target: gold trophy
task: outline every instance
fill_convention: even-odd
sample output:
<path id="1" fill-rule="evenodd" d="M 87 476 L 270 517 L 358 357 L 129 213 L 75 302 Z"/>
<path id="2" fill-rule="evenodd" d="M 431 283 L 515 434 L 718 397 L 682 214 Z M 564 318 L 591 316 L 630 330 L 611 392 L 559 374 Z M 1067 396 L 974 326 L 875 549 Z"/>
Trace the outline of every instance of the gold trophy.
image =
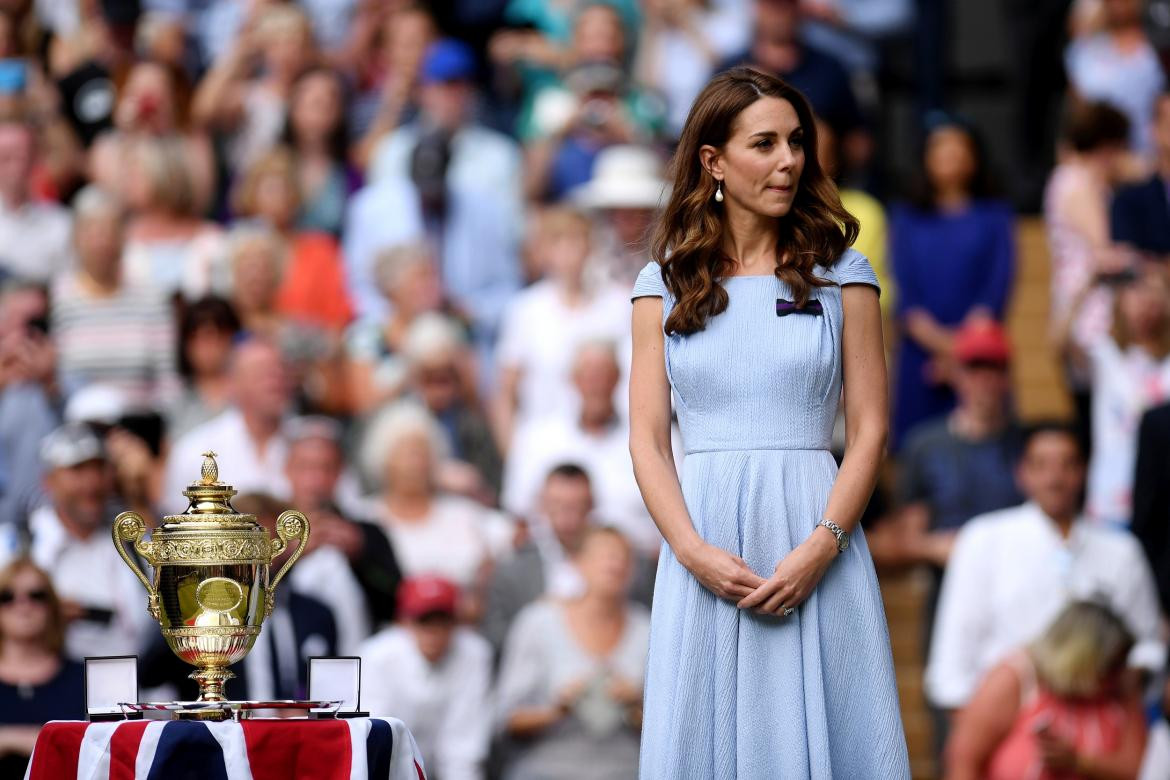
<path id="1" fill-rule="evenodd" d="M 190 504 L 183 514 L 166 516 L 146 541 L 147 524 L 139 514 L 125 511 L 116 517 L 111 534 L 118 552 L 149 592 L 148 611 L 159 622 L 164 638 L 174 653 L 197 669 L 189 676 L 200 685 L 199 702 L 224 702 L 224 683 L 235 675 L 226 668 L 242 659 L 251 649 L 264 621 L 273 610 L 275 588 L 304 550 L 309 537 L 309 523 L 302 513 L 290 510 L 281 514 L 276 523 L 277 538 L 271 538 L 253 515 L 239 514 L 229 503 L 236 491 L 229 485 L 219 482 L 215 453 L 205 452 L 200 477 L 183 492 Z M 270 565 L 296 539 L 300 544 L 269 583 Z M 153 582 L 147 578 L 125 548 L 125 542 L 132 542 L 136 552 L 153 567 Z"/>

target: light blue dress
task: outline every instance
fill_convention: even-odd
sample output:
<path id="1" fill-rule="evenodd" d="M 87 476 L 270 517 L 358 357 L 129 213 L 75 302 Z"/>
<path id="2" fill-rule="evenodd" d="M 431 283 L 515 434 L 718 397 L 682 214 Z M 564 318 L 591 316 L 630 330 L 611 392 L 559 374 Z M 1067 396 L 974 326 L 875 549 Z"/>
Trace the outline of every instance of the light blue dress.
<path id="1" fill-rule="evenodd" d="M 755 780 L 896 780 L 910 776 L 884 610 L 872 561 L 862 532 L 856 531 L 848 550 L 834 561 L 811 597 L 786 619 L 741 610 L 705 589 L 664 545 L 659 562 L 652 609 L 640 765 L 640 778 Z M 725 278 L 730 305 L 699 333 L 665 337 L 665 361 L 686 454 L 680 476 L 683 495 L 697 533 L 709 543 L 741 556 L 756 573 L 767 578 L 781 559 L 809 536 L 822 515 L 838 469 L 828 447 L 842 387 L 842 307 L 840 286 L 813 288 L 811 297 L 821 300 L 823 315 L 800 313 L 777 317 L 776 298 L 793 298 L 787 285 L 770 275 Z M 879 285 L 866 258 L 849 249 L 832 268 L 817 267 L 818 275 L 837 283 Z M 641 271 L 631 297 L 663 297 L 664 319 L 674 303 L 653 261 Z"/>

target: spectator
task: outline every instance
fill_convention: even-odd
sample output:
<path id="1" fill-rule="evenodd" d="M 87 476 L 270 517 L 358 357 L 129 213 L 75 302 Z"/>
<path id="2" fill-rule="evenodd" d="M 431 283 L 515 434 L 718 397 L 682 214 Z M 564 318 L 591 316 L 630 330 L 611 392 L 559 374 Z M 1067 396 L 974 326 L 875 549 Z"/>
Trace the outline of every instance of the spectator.
<path id="1" fill-rule="evenodd" d="M 619 531 L 599 528 L 589 531 L 576 558 L 585 587 L 583 594 L 575 598 L 541 600 L 528 606 L 518 615 L 506 641 L 498 686 L 500 727 L 519 747 L 503 774 L 504 778 L 555 777 L 570 780 L 634 776 L 637 765 L 645 658 L 648 646 L 649 618 L 646 609 L 627 600 L 635 555 Z"/>
<path id="2" fill-rule="evenodd" d="M 1108 221 L 1110 194 L 1119 176 L 1119 160 L 1125 149 L 1129 121 L 1108 104 L 1092 103 L 1072 109 L 1064 134 L 1068 148 L 1050 177 L 1045 194 L 1044 213 L 1051 259 L 1051 320 L 1055 325 L 1065 319 L 1077 292 L 1098 274 L 1106 272 L 1118 263 L 1117 252 L 1110 239 Z M 1098 287 L 1084 303 L 1074 323 L 1072 336 L 1079 345 L 1089 346 L 1109 330 L 1112 293 L 1105 287 Z M 1066 363 L 1065 375 L 1076 406 L 1078 420 L 1088 441 L 1091 402 L 1090 377 L 1083 369 Z"/>
<path id="3" fill-rule="evenodd" d="M 501 487 L 502 460 L 490 427 L 478 400 L 472 356 L 467 343 L 465 330 L 455 321 L 432 311 L 419 317 L 406 334 L 403 352 L 409 371 L 409 388 L 413 396 L 425 406 L 443 428 L 452 448 L 450 460 L 444 465 L 445 480 L 451 489 L 490 505 L 495 505 Z"/>
<path id="4" fill-rule="evenodd" d="M 179 389 L 175 366 L 175 336 L 171 306 L 156 288 L 123 282 L 121 262 L 125 221 L 123 208 L 111 195 L 91 186 L 79 193 L 75 200 L 74 241 L 78 262 L 77 270 L 59 275 L 52 289 L 50 319 L 62 387 L 69 393 L 91 383 L 103 383 L 117 388 L 134 408 L 164 407 L 173 401 Z"/>
<path id="5" fill-rule="evenodd" d="M 277 306 L 277 298 L 287 266 L 287 245 L 277 233 L 265 227 L 245 227 L 235 227 L 229 237 L 229 265 L 231 273 L 231 302 L 233 309 L 240 318 L 243 332 L 250 336 L 258 336 L 280 343 L 291 325 Z"/>
<path id="6" fill-rule="evenodd" d="M 927 625 L 932 624 L 938 587 L 960 529 L 973 517 L 1019 504 L 1021 497 L 1013 471 L 1018 458 L 1020 432 L 1009 404 L 1011 353 L 1007 337 L 1001 326 L 990 320 L 971 320 L 956 331 L 954 384 L 959 404 L 949 415 L 921 423 L 909 433 L 900 460 L 897 514 L 868 533 L 871 550 L 877 565 L 927 564 L 931 567 L 933 586 L 927 600 Z"/>
<path id="7" fill-rule="evenodd" d="M 116 512 L 112 499 L 110 465 L 100 439 L 83 423 L 67 423 L 45 438 L 40 454 L 44 464 L 47 503 L 34 511 L 29 519 L 30 545 L 28 554 L 39 567 L 50 574 L 54 587 L 62 600 L 68 624 L 65 636 L 65 654 L 77 662 L 91 655 L 137 654 L 147 634 L 150 619 L 143 607 L 144 594 L 140 583 L 120 557 L 111 541 L 110 525 Z"/>
<path id="8" fill-rule="evenodd" d="M 1111 234 L 1114 241 L 1145 255 L 1148 259 L 1170 264 L 1170 199 L 1167 193 L 1170 186 L 1170 91 L 1163 91 L 1155 102 L 1151 138 L 1155 154 L 1155 174 L 1144 182 L 1120 187 L 1112 204 Z"/>
<path id="9" fill-rule="evenodd" d="M 304 12 L 297 5 L 264 3 L 253 7 L 252 16 L 203 79 L 192 100 L 192 115 L 198 127 L 229 134 L 229 157 L 232 167 L 239 171 L 247 170 L 279 137 L 286 120 L 286 105 L 296 80 L 314 62 L 315 50 L 312 28 Z M 260 75 L 252 78 L 252 70 L 258 63 Z"/>
<path id="10" fill-rule="evenodd" d="M 944 578 L 925 681 L 927 695 L 937 707 L 957 710 L 967 705 L 984 675 L 1016 648 L 1036 638 L 1067 603 L 1077 598 L 1098 597 L 1119 615 L 1137 642 L 1129 657 L 1129 665 L 1152 672 L 1161 670 L 1166 651 L 1161 636 L 1161 620 L 1153 578 L 1139 544 L 1126 531 L 1089 524 L 1080 513 L 1080 498 L 1084 485 L 1085 463 L 1074 429 L 1049 425 L 1036 427 L 1026 440 L 1017 475 L 1028 501 L 1020 506 L 983 515 L 968 522 L 959 533 Z"/>
<path id="11" fill-rule="evenodd" d="M 900 294 L 895 316 L 900 331 L 894 396 L 891 447 L 899 449 L 906 433 L 916 424 L 948 412 L 954 405 L 954 395 L 945 380 L 952 350 L 954 329 L 974 313 L 1003 320 L 1014 274 L 1015 258 L 1012 215 L 1007 204 L 992 197 L 985 160 L 974 130 L 958 120 L 943 116 L 932 118 L 923 153 L 923 181 L 915 202 L 890 209 L 891 252 L 890 259 Z"/>
<path id="12" fill-rule="evenodd" d="M 39 455 L 41 440 L 60 424 L 59 399 L 56 378 L 55 352 L 46 333 L 48 306 L 44 288 L 27 282 L 10 281 L 0 286 L 0 486 L 0 528 L 25 528 L 29 514 L 42 502 L 43 465 Z M 16 549 L 0 550 L 0 555 L 16 553 Z"/>
<path id="13" fill-rule="evenodd" d="M 131 212 L 122 262 L 124 279 L 130 284 L 155 287 L 167 296 L 178 295 L 190 300 L 224 289 L 225 246 L 222 231 L 216 226 L 203 220 L 200 214 L 196 185 L 190 174 L 182 144 L 174 138 L 139 138 L 131 143 L 123 177 L 125 202 Z"/>
<path id="14" fill-rule="evenodd" d="M 465 45 L 448 39 L 436 42 L 429 48 L 420 72 L 419 119 L 392 132 L 378 146 L 367 174 L 368 186 L 354 196 L 347 215 L 344 247 L 351 293 L 361 315 L 382 316 L 388 308 L 379 295 L 373 272 L 376 251 L 385 247 L 423 239 L 439 247 L 439 267 L 444 288 L 454 303 L 467 312 L 476 328 L 476 341 L 486 347 L 518 282 L 517 249 L 521 228 L 521 156 L 513 141 L 472 121 L 474 58 Z"/>
<path id="15" fill-rule="evenodd" d="M 239 319 L 229 303 L 221 298 L 205 297 L 184 307 L 179 315 L 178 354 L 178 370 L 185 383 L 179 398 L 167 413 L 167 432 L 172 439 L 177 439 L 194 427 L 214 417 L 224 410 L 230 402 L 231 384 L 228 370 L 233 344 L 242 329 Z"/>
<path id="16" fill-rule="evenodd" d="M 464 593 L 461 614 L 471 618 L 479 614 L 481 591 L 489 575 L 493 559 L 504 555 L 512 549 L 513 525 L 505 517 L 474 502 L 445 492 L 439 481 L 441 466 L 450 449 L 441 428 L 424 409 L 408 401 L 385 408 L 366 430 L 361 454 L 369 481 L 378 485 L 382 493 L 371 501 L 371 508 L 388 537 L 406 577 L 435 573 L 455 583 Z"/>
<path id="17" fill-rule="evenodd" d="M 89 163 L 91 167 L 93 184 L 125 201 L 129 195 L 125 190 L 125 171 L 133 152 L 135 143 L 140 140 L 160 139 L 173 141 L 180 150 L 194 191 L 195 211 L 202 212 L 210 205 L 216 184 L 214 153 L 208 136 L 190 129 L 187 103 L 191 88 L 185 76 L 174 68 L 160 62 L 144 61 L 133 65 L 119 91 L 113 118 L 114 127 L 97 138 L 89 150 Z"/>
<path id="18" fill-rule="evenodd" d="M 599 520 L 622 530 L 640 554 L 653 559 L 662 543 L 661 536 L 645 508 L 634 477 L 629 452 L 627 423 L 617 413 L 613 398 L 620 376 L 617 354 L 611 344 L 593 341 L 580 346 L 573 357 L 572 378 L 578 397 L 576 417 L 571 419 L 536 419 L 516 432 L 505 469 L 502 504 L 508 511 L 525 518 L 533 517 L 543 479 L 556 464 L 564 462 L 578 462 L 589 473 L 596 499 Z"/>
<path id="19" fill-rule="evenodd" d="M 355 503 L 344 499 L 345 455 L 340 424 L 331 418 L 320 416 L 292 418 L 285 427 L 289 447 L 285 470 L 290 488 L 290 505 L 305 513 L 310 521 L 312 530 L 305 558 L 320 548 L 326 548 L 341 555 L 361 588 L 369 617 L 367 622 L 372 625 L 393 619 L 395 595 L 401 580 L 399 565 L 385 535 L 376 524 L 348 516 L 341 506 Z M 292 573 L 294 585 L 300 579 L 306 580 L 305 587 L 310 590 L 312 569 L 303 558 Z M 343 609 L 350 610 L 357 605 L 344 604 Z M 318 581 L 331 581 L 322 576 Z"/>
<path id="20" fill-rule="evenodd" d="M 488 588 L 481 630 L 499 654 L 506 634 L 516 616 L 524 607 L 542 597 L 577 598 L 584 592 L 584 582 L 575 560 L 593 520 L 594 501 L 589 476 L 579 465 L 564 463 L 553 468 L 545 478 L 541 492 L 539 514 L 528 523 L 529 535 L 510 560 L 495 569 Z"/>
<path id="21" fill-rule="evenodd" d="M 571 200 L 580 208 L 601 214 L 601 234 L 588 268 L 593 277 L 616 284 L 626 289 L 632 286 L 637 274 L 649 258 L 649 242 L 654 220 L 669 193 L 669 184 L 663 179 L 663 166 L 659 154 L 650 147 L 620 145 L 607 148 L 598 154 L 591 179 L 571 194 Z M 542 273 L 549 258 L 537 257 Z"/>
<path id="22" fill-rule="evenodd" d="M 1057 340 L 1064 356 L 1090 374 L 1093 397 L 1092 419 L 1094 448 L 1090 460 L 1086 511 L 1093 520 L 1128 527 L 1133 509 L 1132 494 L 1138 427 L 1143 411 L 1170 398 L 1170 282 L 1163 267 L 1145 264 L 1133 269 L 1126 268 L 1113 274 L 1100 273 L 1077 293 Z M 1070 338 L 1071 327 L 1091 294 L 1105 284 L 1115 289 L 1111 330 L 1086 349 Z"/>
<path id="23" fill-rule="evenodd" d="M 31 190 L 32 174 L 37 154 L 37 144 L 32 128 L 27 124 L 9 119 L 0 122 L 0 246 L 4 247 L 0 257 L 0 268 L 11 275 L 45 284 L 55 275 L 69 267 L 72 256 L 70 250 L 71 222 L 68 211 L 57 204 L 35 200 Z"/>
<path id="24" fill-rule="evenodd" d="M 288 117 L 282 139 L 295 156 L 297 180 L 301 203 L 295 220 L 299 230 L 337 235 L 342 227 L 345 205 L 352 188 L 352 177 L 347 165 L 349 134 L 346 113 L 347 94 L 341 76 L 331 69 L 318 67 L 304 72 L 294 83 L 289 100 Z"/>
<path id="25" fill-rule="evenodd" d="M 516 296 L 509 308 L 496 352 L 499 363 L 499 385 L 496 410 L 497 439 L 507 450 L 517 430 L 526 423 L 547 422 L 549 418 L 574 416 L 578 412 L 572 385 L 571 366 L 576 350 L 586 341 L 609 340 L 628 354 L 630 310 L 627 291 L 612 283 L 592 283 L 587 272 L 590 253 L 590 222 L 582 213 L 559 208 L 542 215 L 543 254 L 548 276 Z"/>
<path id="26" fill-rule="evenodd" d="M 1130 147 L 1144 156 L 1151 151 L 1150 124 L 1157 95 L 1166 87 L 1166 79 L 1156 52 L 1147 37 L 1142 25 L 1142 0 L 1110 0 L 1101 4 L 1103 30 L 1083 35 L 1070 43 L 1065 56 L 1066 70 L 1071 90 L 1075 98 L 1082 100 L 1098 100 L 1108 102 L 1123 112 L 1129 120 Z"/>
<path id="27" fill-rule="evenodd" d="M 63 656 L 65 621 L 62 606 L 52 586 L 49 576 L 28 558 L 18 558 L 0 570 L 0 775 L 13 778 L 23 776 L 41 725 L 52 720 L 79 720 L 83 717 L 84 674 L 82 665 Z"/>
<path id="28" fill-rule="evenodd" d="M 477 780 L 483 777 L 491 731 L 491 651 L 486 641 L 471 629 L 457 624 L 459 589 L 453 582 L 436 576 L 416 576 L 403 582 L 398 595 L 399 624 L 388 628 L 368 640 L 361 648 L 363 705 L 374 715 L 392 715 L 408 723 L 426 764 L 428 777 L 440 780 Z"/>
<path id="29" fill-rule="evenodd" d="M 1146 724 L 1139 696 L 1125 683 L 1125 665 L 1134 640 L 1122 621 L 1107 608 L 1091 602 L 1072 602 L 1058 614 L 1050 627 L 1024 649 L 1016 651 L 990 671 L 961 715 L 948 748 L 947 777 L 951 780 L 1013 780 L 1021 777 L 1066 775 L 1081 778 L 1137 777 L 1146 741 Z"/>
<path id="30" fill-rule="evenodd" d="M 193 428 L 174 442 L 167 460 L 162 501 L 164 511 L 179 513 L 187 508 L 182 492 L 195 473 L 204 451 L 215 450 L 218 454 L 221 473 L 229 476 L 238 493 L 261 492 L 271 495 L 289 495 L 284 466 L 287 460 L 287 443 L 281 428 L 291 406 L 291 385 L 287 368 L 276 346 L 261 338 L 252 338 L 234 348 L 229 367 L 232 403 L 226 410 L 210 420 Z"/>
<path id="31" fill-rule="evenodd" d="M 278 280 L 273 303 L 280 313 L 308 327 L 320 328 L 332 334 L 340 332 L 349 322 L 353 314 L 346 287 L 344 269 L 337 240 L 327 233 L 298 228 L 298 214 L 303 208 L 298 161 L 288 149 L 277 147 L 261 156 L 239 183 L 234 204 L 238 216 L 254 218 L 283 241 L 287 258 Z"/>
<path id="32" fill-rule="evenodd" d="M 747 41 L 748 29 L 739 4 L 709 4 L 693 0 L 653 0 L 643 5 L 645 15 L 638 48 L 639 61 L 636 67 L 639 81 L 657 88 L 665 95 L 667 103 L 667 129 L 672 138 L 678 137 L 694 99 L 711 76 L 717 64 L 742 50 Z"/>

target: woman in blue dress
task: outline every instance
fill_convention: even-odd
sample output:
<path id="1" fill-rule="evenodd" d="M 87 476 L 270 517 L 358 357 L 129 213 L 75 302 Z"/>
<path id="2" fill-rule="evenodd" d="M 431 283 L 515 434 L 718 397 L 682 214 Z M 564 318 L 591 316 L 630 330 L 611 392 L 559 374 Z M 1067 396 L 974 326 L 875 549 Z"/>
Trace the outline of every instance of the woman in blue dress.
<path id="1" fill-rule="evenodd" d="M 676 152 L 673 191 L 655 238 L 654 256 L 634 285 L 631 444 L 635 473 L 647 506 L 664 537 L 652 609 L 640 766 L 641 778 L 887 780 L 910 777 L 883 606 L 868 548 L 855 525 L 874 487 L 887 437 L 887 393 L 876 277 L 863 256 L 848 248 L 859 230 L 817 162 L 814 118 L 803 95 L 774 77 L 739 67 L 715 77 L 695 101 Z M 848 444 L 839 469 L 828 447 L 843 387 Z M 686 455 L 677 473 L 669 446 L 672 390 Z"/>

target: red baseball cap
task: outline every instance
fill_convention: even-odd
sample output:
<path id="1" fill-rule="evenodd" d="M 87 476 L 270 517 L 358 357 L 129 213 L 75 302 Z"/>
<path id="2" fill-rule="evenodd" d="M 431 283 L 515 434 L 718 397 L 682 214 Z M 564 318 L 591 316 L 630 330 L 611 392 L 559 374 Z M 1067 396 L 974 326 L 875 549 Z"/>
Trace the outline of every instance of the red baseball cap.
<path id="1" fill-rule="evenodd" d="M 1011 358 L 1011 347 L 1005 331 L 999 323 L 991 319 L 976 319 L 967 322 L 959 328 L 955 336 L 954 348 L 955 358 L 962 364 L 979 363 L 994 363 L 1007 365 Z"/>
<path id="2" fill-rule="evenodd" d="M 455 616 L 459 597 L 459 588 L 451 581 L 439 576 L 424 575 L 406 579 L 401 584 L 397 593 L 397 609 L 399 618 L 416 619 L 426 615 L 440 613 Z"/>

